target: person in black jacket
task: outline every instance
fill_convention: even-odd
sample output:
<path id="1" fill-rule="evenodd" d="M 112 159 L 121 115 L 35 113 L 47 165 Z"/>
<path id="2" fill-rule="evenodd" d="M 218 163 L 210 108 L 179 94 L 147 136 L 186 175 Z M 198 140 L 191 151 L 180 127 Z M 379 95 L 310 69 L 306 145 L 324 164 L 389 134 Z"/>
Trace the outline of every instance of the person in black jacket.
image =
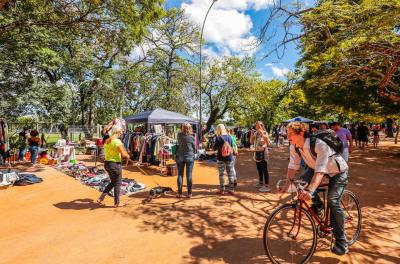
<path id="1" fill-rule="evenodd" d="M 178 135 L 177 155 L 176 160 L 178 171 L 177 186 L 178 184 L 178 192 L 177 197 L 180 198 L 182 197 L 182 193 L 183 177 L 185 167 L 186 165 L 186 171 L 188 198 L 192 198 L 192 173 L 194 165 L 195 152 L 196 152 L 195 138 L 193 134 L 192 126 L 188 123 L 184 123 L 181 127 L 181 131 Z"/>

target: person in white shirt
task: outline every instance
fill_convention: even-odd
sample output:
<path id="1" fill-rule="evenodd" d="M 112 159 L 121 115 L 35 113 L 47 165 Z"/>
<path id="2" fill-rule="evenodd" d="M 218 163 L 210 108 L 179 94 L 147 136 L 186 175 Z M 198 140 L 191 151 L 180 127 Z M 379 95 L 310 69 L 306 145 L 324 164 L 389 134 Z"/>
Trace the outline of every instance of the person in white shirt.
<path id="1" fill-rule="evenodd" d="M 317 138 L 315 144 L 315 148 L 316 158 L 312 153 L 310 146 L 310 138 L 308 134 L 309 129 L 307 124 L 298 122 L 292 122 L 287 127 L 287 136 L 291 144 L 290 149 L 290 160 L 288 165 L 287 178 L 292 180 L 300 167 L 301 158 L 302 158 L 309 168 L 314 171 L 313 176 L 303 180 L 309 181 L 309 185 L 304 191 L 299 194 L 299 198 L 305 200 L 311 200 L 322 180 L 325 174 L 329 176 L 328 195 L 328 205 L 330 209 L 330 219 L 335 239 L 335 245 L 332 249 L 333 253 L 340 255 L 348 253 L 348 248 L 346 240 L 344 222 L 344 216 L 343 211 L 340 205 L 340 201 L 344 190 L 348 182 L 348 165 L 341 155 L 337 155 L 335 151 L 322 140 Z"/>

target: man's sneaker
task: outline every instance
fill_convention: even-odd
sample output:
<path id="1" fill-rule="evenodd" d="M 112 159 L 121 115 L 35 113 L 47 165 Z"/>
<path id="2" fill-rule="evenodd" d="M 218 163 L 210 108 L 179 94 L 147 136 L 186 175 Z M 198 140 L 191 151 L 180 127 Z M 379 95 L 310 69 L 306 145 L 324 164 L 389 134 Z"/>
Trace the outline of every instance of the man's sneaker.
<path id="1" fill-rule="evenodd" d="M 343 255 L 348 253 L 349 251 L 348 246 L 346 245 L 336 244 L 335 242 L 335 246 L 331 249 L 331 252 L 337 255 Z"/>
<path id="2" fill-rule="evenodd" d="M 258 183 L 254 186 L 257 188 L 263 187 L 265 185 L 261 183 Z"/>

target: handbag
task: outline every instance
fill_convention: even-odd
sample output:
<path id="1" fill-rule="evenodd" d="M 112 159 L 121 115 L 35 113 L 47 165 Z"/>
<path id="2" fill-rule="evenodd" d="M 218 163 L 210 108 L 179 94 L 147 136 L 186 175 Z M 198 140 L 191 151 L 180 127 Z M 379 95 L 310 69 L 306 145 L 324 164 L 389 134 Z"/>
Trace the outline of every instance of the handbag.
<path id="1" fill-rule="evenodd" d="M 263 161 L 265 157 L 265 155 L 264 150 L 262 151 L 256 151 L 255 150 L 254 155 L 253 157 L 254 161 L 259 162 Z"/>

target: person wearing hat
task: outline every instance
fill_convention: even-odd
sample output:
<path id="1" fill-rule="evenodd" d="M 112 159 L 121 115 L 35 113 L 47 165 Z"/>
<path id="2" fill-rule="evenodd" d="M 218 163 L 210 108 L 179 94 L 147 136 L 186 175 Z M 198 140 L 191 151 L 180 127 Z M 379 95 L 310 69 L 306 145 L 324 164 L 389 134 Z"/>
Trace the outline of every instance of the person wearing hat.
<path id="1" fill-rule="evenodd" d="M 121 127 L 113 126 L 110 131 L 110 137 L 105 140 L 104 145 L 104 150 L 105 158 L 104 167 L 107 172 L 109 176 L 111 181 L 105 188 L 103 192 L 99 198 L 97 202 L 102 204 L 105 197 L 114 187 L 114 207 L 124 206 L 126 204 L 120 204 L 119 195 L 120 197 L 120 188 L 122 180 L 122 158 L 129 158 L 129 155 L 125 149 L 121 140 L 122 131 Z"/>

